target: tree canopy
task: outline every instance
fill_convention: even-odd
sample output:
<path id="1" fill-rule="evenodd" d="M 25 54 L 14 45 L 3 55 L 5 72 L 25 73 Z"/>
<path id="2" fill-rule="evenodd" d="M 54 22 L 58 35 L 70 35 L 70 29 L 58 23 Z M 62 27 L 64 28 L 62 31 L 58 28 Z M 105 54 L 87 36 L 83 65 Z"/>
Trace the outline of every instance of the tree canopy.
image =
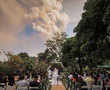
<path id="1" fill-rule="evenodd" d="M 82 51 L 87 55 L 88 59 L 90 59 L 92 63 L 95 63 L 96 62 L 100 64 L 106 59 L 110 59 L 109 52 L 110 54 L 110 49 L 109 49 L 110 47 L 109 36 L 110 38 L 109 33 L 109 26 L 110 22 L 109 24 L 110 18 L 109 20 L 110 14 L 109 9 L 110 5 L 110 1 L 108 0 L 87 0 L 86 4 L 85 2 L 84 11 L 86 11 L 82 14 L 82 18 L 81 20 L 77 26 L 75 30 L 76 32 L 76 36 L 82 45 L 81 46 Z"/>
<path id="2" fill-rule="evenodd" d="M 67 39 L 63 46 L 62 53 L 63 51 L 63 55 L 62 59 L 64 63 L 64 64 L 71 65 L 71 62 L 73 62 L 72 66 L 76 61 L 79 66 L 79 68 L 86 67 L 84 66 L 92 67 L 96 67 L 99 63 L 99 65 L 104 64 L 104 63 L 109 61 L 110 59 L 109 52 L 110 54 L 110 0 L 87 0 L 87 1 L 84 6 L 84 12 L 82 13 L 82 17 L 80 21 L 74 30 L 74 34 L 75 33 L 77 34 L 72 38 Z"/>

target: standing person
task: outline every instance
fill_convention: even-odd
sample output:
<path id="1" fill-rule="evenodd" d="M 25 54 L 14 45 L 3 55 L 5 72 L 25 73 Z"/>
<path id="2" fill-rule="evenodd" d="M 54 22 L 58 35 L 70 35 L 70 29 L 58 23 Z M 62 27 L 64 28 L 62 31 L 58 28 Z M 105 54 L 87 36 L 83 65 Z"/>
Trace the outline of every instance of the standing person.
<path id="1" fill-rule="evenodd" d="M 19 75 L 15 74 L 14 77 L 14 85 L 16 85 L 16 81 L 17 83 L 19 79 Z"/>
<path id="2" fill-rule="evenodd" d="M 68 76 L 69 79 L 72 80 L 73 76 L 71 72 Z"/>
<path id="3" fill-rule="evenodd" d="M 9 78 L 9 85 L 12 86 L 14 85 L 14 79 L 13 75 L 10 75 Z"/>
<path id="4" fill-rule="evenodd" d="M 48 73 L 48 79 L 51 79 L 52 77 L 52 72 L 49 68 Z"/>
<path id="5" fill-rule="evenodd" d="M 92 74 L 87 74 L 87 76 L 85 80 L 85 81 L 87 85 L 89 90 L 93 89 L 92 88 L 92 86 L 94 82 L 94 77 L 93 79 Z"/>
<path id="6" fill-rule="evenodd" d="M 4 82 L 7 87 L 9 83 L 8 75 L 6 75 L 4 79 Z"/>
<path id="7" fill-rule="evenodd" d="M 16 83 L 17 90 L 28 90 L 29 84 L 29 83 L 26 79 L 25 81 L 25 76 L 23 75 L 19 78 L 21 79 L 17 82 Z"/>
<path id="8" fill-rule="evenodd" d="M 30 72 L 29 75 L 29 81 L 32 81 L 32 72 Z"/>
<path id="9" fill-rule="evenodd" d="M 59 77 L 58 73 L 58 70 L 59 69 L 55 68 L 52 74 L 52 85 L 58 85 L 58 75 Z"/>
<path id="10" fill-rule="evenodd" d="M 0 87 L 4 87 L 5 86 L 4 75 L 3 73 L 0 73 Z"/>

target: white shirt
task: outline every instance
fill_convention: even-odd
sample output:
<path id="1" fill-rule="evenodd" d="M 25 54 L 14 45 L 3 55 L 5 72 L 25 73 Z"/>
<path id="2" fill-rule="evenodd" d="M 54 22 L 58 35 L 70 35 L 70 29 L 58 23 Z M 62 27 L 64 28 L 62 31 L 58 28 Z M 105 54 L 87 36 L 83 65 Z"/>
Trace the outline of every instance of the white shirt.
<path id="1" fill-rule="evenodd" d="M 28 90 L 29 82 L 26 80 L 21 80 L 16 83 L 17 89 L 18 90 Z"/>

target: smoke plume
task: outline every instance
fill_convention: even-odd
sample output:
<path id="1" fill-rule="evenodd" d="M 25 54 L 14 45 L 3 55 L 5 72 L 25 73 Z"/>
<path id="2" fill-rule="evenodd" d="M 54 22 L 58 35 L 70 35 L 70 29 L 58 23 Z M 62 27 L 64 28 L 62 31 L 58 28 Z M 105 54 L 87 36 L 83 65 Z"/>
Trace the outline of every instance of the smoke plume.
<path id="1" fill-rule="evenodd" d="M 63 0 L 41 0 L 41 6 L 37 7 L 32 7 L 30 10 L 30 11 L 26 16 L 28 19 L 29 17 L 32 22 L 33 29 L 38 31 L 42 34 L 45 34 L 48 38 L 52 37 L 54 33 L 59 32 L 64 32 L 68 23 L 69 19 L 67 14 L 63 11 L 63 7 L 62 4 Z"/>
<path id="2" fill-rule="evenodd" d="M 4 33 L 11 33 L 7 35 L 12 36 L 16 38 L 16 34 L 23 31 L 26 24 L 28 23 L 32 23 L 32 25 L 33 29 L 38 31 L 42 34 L 44 34 L 48 37 L 52 36 L 55 32 L 61 32 L 65 31 L 67 25 L 69 20 L 67 14 L 63 11 L 63 7 L 62 4 L 63 0 L 0 0 L 0 21 L 1 19 L 0 26 L 0 32 Z M 11 38 L 10 40 L 12 40 Z"/>
<path id="3" fill-rule="evenodd" d="M 35 48 L 30 51 L 35 50 L 37 43 L 39 51 L 41 51 L 42 47 L 42 45 L 40 50 L 39 47 L 41 44 L 41 38 L 44 40 L 48 38 L 51 38 L 55 32 L 61 32 L 65 31 L 67 25 L 69 20 L 67 14 L 64 12 L 62 4 L 63 0 L 0 0 L 0 49 L 2 48 L 6 50 L 10 50 L 22 51 L 23 51 L 25 47 L 25 51 L 26 50 L 30 48 Z M 19 36 L 22 35 L 20 34 L 26 31 L 25 29 L 28 24 L 31 24 L 34 30 L 38 32 L 39 32 L 37 35 L 37 33 L 28 37 L 23 34 L 25 36 L 23 37 Z M 39 42 L 38 40 L 39 37 Z M 40 35 L 38 34 L 40 33 Z M 37 49 L 36 51 L 38 51 Z M 21 50 L 18 50 L 19 49 Z"/>

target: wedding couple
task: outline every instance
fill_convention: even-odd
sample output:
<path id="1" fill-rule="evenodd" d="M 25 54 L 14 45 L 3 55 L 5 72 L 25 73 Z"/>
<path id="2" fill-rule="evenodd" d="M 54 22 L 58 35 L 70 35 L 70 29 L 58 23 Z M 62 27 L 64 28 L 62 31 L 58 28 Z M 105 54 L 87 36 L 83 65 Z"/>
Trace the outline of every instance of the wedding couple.
<path id="1" fill-rule="evenodd" d="M 56 67 L 53 71 L 49 70 L 48 73 L 48 78 L 51 79 L 51 84 L 54 85 L 58 85 L 59 79 L 58 81 L 59 75 L 58 73 L 59 71 Z"/>

